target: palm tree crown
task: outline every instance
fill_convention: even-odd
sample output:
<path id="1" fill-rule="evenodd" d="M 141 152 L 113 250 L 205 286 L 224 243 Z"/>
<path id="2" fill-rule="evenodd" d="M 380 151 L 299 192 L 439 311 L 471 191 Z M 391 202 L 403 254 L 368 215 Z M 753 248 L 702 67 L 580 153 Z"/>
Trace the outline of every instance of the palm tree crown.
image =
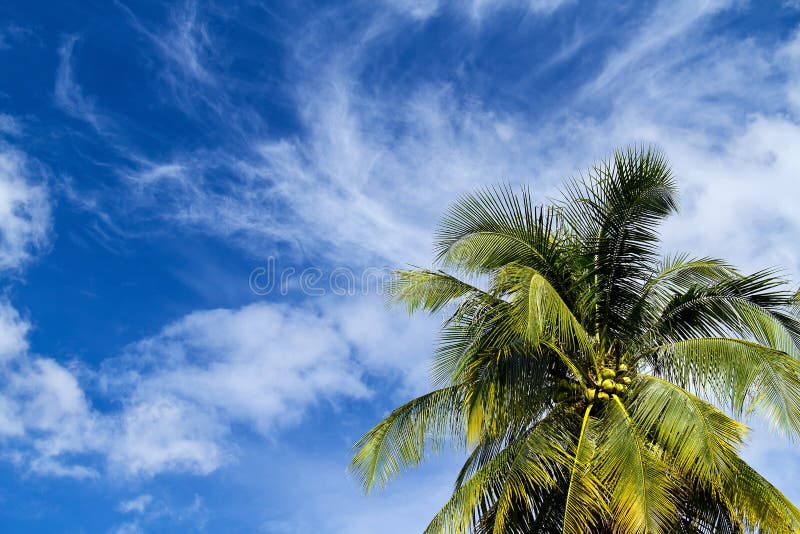
<path id="1" fill-rule="evenodd" d="M 771 270 L 744 275 L 722 260 L 679 255 L 660 259 L 658 225 L 676 210 L 676 187 L 665 158 L 655 150 L 644 148 L 616 152 L 610 160 L 592 168 L 587 177 L 567 183 L 561 200 L 547 206 L 535 206 L 528 191 L 517 194 L 507 188 L 485 190 L 463 197 L 448 210 L 436 233 L 436 269 L 399 270 L 391 286 L 391 296 L 412 311 L 447 312 L 431 372 L 437 389 L 398 408 L 359 440 L 351 468 L 366 488 L 383 485 L 400 470 L 449 445 L 470 453 L 455 482 L 454 494 L 428 525 L 426 533 L 585 532 L 800 532 L 800 510 L 738 456 L 749 428 L 731 417 L 759 414 L 783 435 L 800 436 L 800 309 L 785 280 Z"/>

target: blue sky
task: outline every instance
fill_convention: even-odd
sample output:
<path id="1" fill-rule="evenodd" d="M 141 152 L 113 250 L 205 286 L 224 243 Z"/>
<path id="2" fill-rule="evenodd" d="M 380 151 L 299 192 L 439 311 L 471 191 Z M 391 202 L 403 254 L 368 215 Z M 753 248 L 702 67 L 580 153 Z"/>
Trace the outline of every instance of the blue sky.
<path id="1" fill-rule="evenodd" d="M 375 290 L 334 291 L 330 284 L 393 267 L 430 262 L 432 228 L 449 202 L 464 192 L 493 183 L 530 184 L 543 201 L 555 193 L 561 181 L 626 143 L 655 143 L 670 157 L 682 192 L 682 212 L 664 227 L 665 250 L 722 256 L 749 270 L 776 264 L 798 280 L 800 225 L 800 3 L 727 0 L 599 3 L 558 0 L 397 0 L 350 2 L 195 2 L 6 2 L 0 5 L 0 443 L 0 530 L 7 532 L 323 532 L 396 534 L 419 531 L 448 493 L 459 457 L 445 454 L 399 479 L 384 492 L 365 497 L 345 473 L 351 444 L 393 406 L 427 389 L 427 369 L 438 320 L 386 309 Z M 756 430 L 746 456 L 796 502 L 800 502 L 800 452 L 752 423 Z M 272 273 L 295 269 L 284 288 L 263 291 L 266 268 Z"/>

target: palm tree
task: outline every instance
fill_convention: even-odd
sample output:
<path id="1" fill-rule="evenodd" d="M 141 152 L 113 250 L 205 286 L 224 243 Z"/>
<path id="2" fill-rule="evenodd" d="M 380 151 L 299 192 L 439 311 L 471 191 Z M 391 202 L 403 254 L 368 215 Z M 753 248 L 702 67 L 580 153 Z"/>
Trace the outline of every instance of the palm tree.
<path id="1" fill-rule="evenodd" d="M 402 469 L 418 463 L 431 453 L 452 446 L 469 452 L 451 497 L 426 528 L 427 533 L 554 532 L 651 532 L 800 532 L 800 510 L 739 456 L 749 428 L 734 418 L 759 414 L 784 436 L 800 436 L 800 308 L 797 295 L 786 289 L 787 282 L 772 269 L 744 275 L 722 260 L 681 255 L 659 258 L 659 223 L 676 210 L 676 187 L 666 159 L 654 149 L 640 148 L 616 152 L 611 159 L 592 168 L 587 177 L 568 182 L 560 200 L 548 206 L 535 206 L 528 190 L 516 195 L 510 188 L 488 189 L 461 198 L 448 210 L 436 233 L 436 270 L 414 268 L 397 272 L 389 294 L 413 311 L 446 312 L 431 372 L 436 389 L 399 407 L 358 441 L 350 468 L 366 489 L 384 485 Z"/>

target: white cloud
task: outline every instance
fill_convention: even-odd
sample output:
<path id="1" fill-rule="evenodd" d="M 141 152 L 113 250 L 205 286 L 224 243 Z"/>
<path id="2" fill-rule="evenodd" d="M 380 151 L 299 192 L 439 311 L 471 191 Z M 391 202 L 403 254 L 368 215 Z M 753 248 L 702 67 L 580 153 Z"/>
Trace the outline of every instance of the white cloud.
<path id="1" fill-rule="evenodd" d="M 117 506 L 117 511 L 133 516 L 132 520 L 126 521 L 116 527 L 113 532 L 119 534 L 146 532 L 153 531 L 150 527 L 157 526 L 159 531 L 166 529 L 185 531 L 203 531 L 208 513 L 205 507 L 203 500 L 199 495 L 195 495 L 188 504 L 178 504 L 155 498 L 149 494 L 143 494 L 134 498 L 123 501 Z"/>
<path id="2" fill-rule="evenodd" d="M 325 394 L 342 394 L 354 397 L 364 397 L 368 392 L 361 382 L 358 371 L 349 359 L 349 348 L 329 316 L 323 315 L 314 310 L 277 305 L 255 304 L 236 310 L 225 309 L 196 312 L 166 327 L 159 335 L 138 343 L 124 360 L 126 369 L 135 361 L 158 362 L 157 366 L 144 370 L 144 379 L 137 377 L 135 397 L 149 398 L 168 394 L 207 407 L 227 411 L 229 419 L 249 422 L 266 434 L 274 425 L 296 421 L 306 406 Z"/>
<path id="3" fill-rule="evenodd" d="M 404 379 L 408 391 L 420 391 L 425 386 L 424 365 L 430 351 L 432 332 L 429 324 L 408 324 L 392 321 L 392 314 L 375 315 L 381 305 L 370 298 L 347 303 L 324 302 L 319 306 L 289 306 L 274 304 L 256 304 L 233 310 L 211 310 L 194 313 L 164 328 L 160 334 L 137 343 L 120 359 L 107 363 L 101 375 L 109 395 L 125 397 L 123 412 L 113 415 L 122 433 L 114 438 L 108 454 L 113 469 L 124 473 L 150 475 L 165 471 L 210 472 L 233 458 L 229 438 L 231 424 L 244 424 L 270 438 L 277 428 L 298 424 L 307 410 L 323 401 L 335 402 L 339 399 L 365 399 L 372 395 L 362 375 L 368 371 Z"/>
<path id="4" fill-rule="evenodd" d="M 697 25 L 711 16 L 736 4 L 734 0 L 707 0 L 700 2 L 692 0 L 680 0 L 682 1 L 661 2 L 654 8 L 646 21 L 639 25 L 639 30 L 625 47 L 609 57 L 604 68 L 594 81 L 583 89 L 588 92 L 594 92 L 607 87 L 619 75 L 636 73 L 639 61 L 654 55 L 671 42 L 688 38 L 690 47 L 697 41 L 690 33 Z M 664 60 L 667 56 L 660 56 L 657 60 Z M 678 56 L 686 57 L 685 53 Z"/>
<path id="5" fill-rule="evenodd" d="M 19 121 L 13 117 L 6 114 L 0 113 L 0 134 L 14 135 L 18 134 L 22 131 L 22 127 Z"/>
<path id="6" fill-rule="evenodd" d="M 203 407 L 198 407 L 170 398 L 150 398 L 137 402 L 120 413 L 108 416 L 109 422 L 116 427 L 117 432 L 102 451 L 106 454 L 113 470 L 124 475 L 139 475 L 150 476 L 164 472 L 188 472 L 198 474 L 207 474 L 223 464 L 223 454 L 220 448 L 220 441 L 226 430 L 213 417 L 201 411 Z"/>
<path id="7" fill-rule="evenodd" d="M 73 374 L 55 361 L 30 354 L 25 336 L 30 327 L 9 304 L 3 302 L 0 323 L 0 338 L 4 339 L 3 358 L 0 364 L 0 434 L 8 458 L 36 474 L 82 478 L 97 476 L 97 472 L 92 468 L 79 462 L 62 462 L 62 458 L 100 449 L 105 442 L 105 434 L 81 387 Z"/>
<path id="8" fill-rule="evenodd" d="M 93 413 L 84 393 L 73 374 L 55 361 L 20 353 L 16 361 L 10 363 L 3 373 L 4 387 L 2 393 L 3 398 L 11 410 L 18 431 L 11 434 L 9 444 L 21 444 L 22 458 L 32 472 L 57 476 L 87 477 L 96 476 L 96 471 L 88 466 L 73 462 L 63 462 L 59 459 L 100 449 L 105 442 L 106 437 L 97 415 Z"/>
<path id="9" fill-rule="evenodd" d="M 0 433 L 16 462 L 34 474 L 89 478 L 107 470 L 122 476 L 148 477 L 165 472 L 209 473 L 236 458 L 236 447 L 232 439 L 232 426 L 244 425 L 271 440 L 278 429 L 299 424 L 307 411 L 322 402 L 365 399 L 372 396 L 365 374 L 393 377 L 404 385 L 402 397 L 425 390 L 427 380 L 424 370 L 432 346 L 433 322 L 398 321 L 403 312 L 386 313 L 378 297 L 326 297 L 315 303 L 294 306 L 260 303 L 237 309 L 221 309 L 195 312 L 165 327 L 160 333 L 130 346 L 122 357 L 106 361 L 95 377 L 103 394 L 120 407 L 102 413 L 91 405 L 73 373 L 55 361 L 29 354 L 24 336 L 29 327 L 9 305 L 0 309 L 0 328 L 17 341 L 8 344 L 0 394 Z"/>
<path id="10" fill-rule="evenodd" d="M 416 19 L 424 20 L 435 15 L 446 5 L 461 11 L 470 17 L 472 21 L 478 23 L 495 12 L 504 9 L 514 9 L 539 15 L 547 15 L 564 5 L 573 3 L 575 0 L 479 0 L 461 1 L 417 0 L 386 0 L 388 4 L 401 12 L 405 13 Z"/>
<path id="11" fill-rule="evenodd" d="M 99 133 L 107 133 L 109 125 L 108 120 L 96 110 L 95 99 L 84 94 L 80 84 L 76 81 L 73 69 L 73 58 L 75 46 L 79 39 L 78 35 L 70 35 L 65 38 L 59 50 L 59 63 L 56 75 L 54 94 L 56 103 L 63 111 L 77 119 L 87 122 Z"/>
<path id="12" fill-rule="evenodd" d="M 25 352 L 28 348 L 27 335 L 30 329 L 30 325 L 27 321 L 22 319 L 18 311 L 9 302 L 0 302 L 0 331 L 2 334 L 0 337 L 0 362 L 5 361 L 17 355 Z"/>
<path id="13" fill-rule="evenodd" d="M 46 187 L 43 182 L 42 169 L 33 161 L 26 158 L 24 154 L 0 142 L 0 270 L 20 268 L 48 245 L 51 221 L 50 206 Z"/>
<path id="14" fill-rule="evenodd" d="M 153 500 L 152 495 L 146 494 L 142 494 L 135 498 L 123 501 L 119 504 L 117 508 L 120 512 L 127 513 L 132 513 L 134 512 L 139 514 L 143 513 Z"/>

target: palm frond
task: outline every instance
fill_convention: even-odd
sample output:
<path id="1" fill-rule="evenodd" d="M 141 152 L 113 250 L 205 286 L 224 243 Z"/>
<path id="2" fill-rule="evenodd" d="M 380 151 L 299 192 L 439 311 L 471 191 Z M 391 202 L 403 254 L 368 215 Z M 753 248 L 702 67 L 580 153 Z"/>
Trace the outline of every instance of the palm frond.
<path id="1" fill-rule="evenodd" d="M 460 443 L 463 439 L 465 424 L 464 396 L 465 387 L 458 385 L 437 390 L 417 398 L 392 411 L 391 414 L 365 434 L 354 446 L 356 453 L 348 469 L 354 473 L 364 489 L 368 491 L 376 484 L 382 487 L 403 468 L 417 464 L 423 459 L 427 448 L 428 452 L 436 452 L 449 441 Z"/>
<path id="2" fill-rule="evenodd" d="M 615 334 L 622 331 L 625 320 L 641 293 L 643 283 L 656 261 L 659 242 L 658 226 L 665 217 L 676 211 L 675 184 L 665 158 L 658 151 L 642 148 L 615 152 L 612 159 L 592 168 L 586 180 L 568 183 L 560 208 L 567 223 L 579 241 L 585 264 L 589 265 L 594 288 L 598 298 L 595 323 Z"/>
<path id="3" fill-rule="evenodd" d="M 755 411 L 763 415 L 774 428 L 790 436 L 800 436 L 800 361 L 786 353 L 760 344 L 739 339 L 725 338 L 702 338 L 680 341 L 662 346 L 657 351 L 655 365 L 671 382 L 700 391 L 711 391 L 718 402 L 723 402 L 739 416 Z"/>
<path id="4" fill-rule="evenodd" d="M 632 338 L 641 334 L 640 328 L 644 325 L 656 322 L 659 314 L 667 307 L 671 298 L 699 285 L 705 285 L 718 283 L 730 278 L 739 276 L 738 272 L 733 267 L 722 260 L 711 258 L 692 258 L 685 254 L 681 254 L 662 259 L 644 284 L 640 296 L 633 306 L 626 322 L 627 328 L 621 335 Z"/>
<path id="5" fill-rule="evenodd" d="M 525 189 L 517 195 L 509 186 L 485 189 L 463 196 L 452 205 L 440 222 L 435 235 L 436 261 L 444 266 L 472 273 L 490 273 L 512 262 L 530 266 L 543 274 L 553 285 L 566 294 L 569 284 L 571 264 L 564 259 L 564 248 L 562 244 L 565 229 L 557 208 L 534 205 L 529 191 Z"/>
<path id="6" fill-rule="evenodd" d="M 423 310 L 433 313 L 437 312 L 449 305 L 455 304 L 461 299 L 472 298 L 471 306 L 481 302 L 489 305 L 499 303 L 498 298 L 446 272 L 422 269 L 400 270 L 394 272 L 394 276 L 387 287 L 389 297 L 392 301 L 405 303 L 410 313 Z"/>
<path id="7" fill-rule="evenodd" d="M 795 533 L 800 531 L 800 510 L 789 501 L 785 496 L 743 460 L 736 458 L 735 469 L 723 482 L 723 492 L 727 499 L 731 503 L 735 514 L 738 518 L 751 532 L 768 533 Z"/>
<path id="8" fill-rule="evenodd" d="M 784 279 L 767 270 L 747 275 L 728 277 L 714 284 L 694 285 L 653 302 L 660 310 L 653 314 L 654 318 L 642 336 L 643 340 L 663 339 L 672 340 L 702 337 L 731 337 L 754 338 L 760 340 L 768 339 L 772 333 L 784 332 L 795 346 L 800 338 L 800 323 L 797 319 L 797 311 L 792 302 L 790 293 L 782 289 Z M 787 344 L 777 348 L 792 350 Z"/>
<path id="9" fill-rule="evenodd" d="M 747 434 L 747 427 L 729 417 L 715 407 L 668 381 L 648 375 L 639 375 L 628 404 L 632 421 L 643 432 L 670 457 L 670 466 L 689 480 L 704 482 L 720 480 L 734 469 L 738 452 Z"/>
<path id="10" fill-rule="evenodd" d="M 558 292 L 540 273 L 529 267 L 516 264 L 510 264 L 498 272 L 497 278 L 503 280 L 503 285 L 508 291 L 511 301 L 506 317 L 512 325 L 517 337 L 522 339 L 537 348 L 541 342 L 552 341 L 557 345 L 572 350 L 572 354 L 579 355 L 586 361 L 593 362 L 593 347 L 588 333 Z"/>
<path id="11" fill-rule="evenodd" d="M 492 509 L 496 523 L 503 525 L 510 510 L 510 500 L 525 496 L 534 489 L 548 489 L 554 486 L 559 466 L 570 460 L 566 452 L 556 445 L 549 431 L 551 427 L 543 422 L 521 438 L 513 441 L 505 448 L 501 450 L 457 486 L 452 496 L 427 527 L 426 534 L 459 534 L 465 532 Z"/>
<path id="12" fill-rule="evenodd" d="M 675 501 L 679 499 L 681 492 L 660 451 L 648 443 L 646 433 L 637 427 L 618 396 L 614 395 L 612 401 L 608 403 L 604 429 L 593 464 L 610 496 L 610 509 L 613 522 L 621 532 L 656 534 L 669 531 L 676 521 Z"/>

